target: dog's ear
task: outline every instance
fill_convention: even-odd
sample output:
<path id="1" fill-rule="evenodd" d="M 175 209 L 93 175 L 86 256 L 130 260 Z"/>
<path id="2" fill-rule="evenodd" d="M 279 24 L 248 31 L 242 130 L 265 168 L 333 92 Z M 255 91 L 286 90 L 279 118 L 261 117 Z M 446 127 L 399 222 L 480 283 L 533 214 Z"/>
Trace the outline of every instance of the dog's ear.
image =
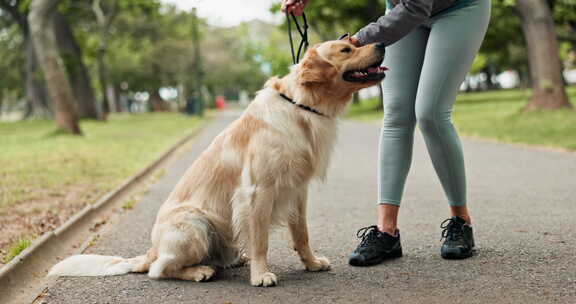
<path id="1" fill-rule="evenodd" d="M 331 64 L 325 60 L 320 57 L 315 49 L 310 49 L 301 63 L 298 74 L 298 81 L 301 85 L 308 86 L 316 84 L 326 83 L 332 78 L 334 77 L 337 72 L 336 68 Z"/>

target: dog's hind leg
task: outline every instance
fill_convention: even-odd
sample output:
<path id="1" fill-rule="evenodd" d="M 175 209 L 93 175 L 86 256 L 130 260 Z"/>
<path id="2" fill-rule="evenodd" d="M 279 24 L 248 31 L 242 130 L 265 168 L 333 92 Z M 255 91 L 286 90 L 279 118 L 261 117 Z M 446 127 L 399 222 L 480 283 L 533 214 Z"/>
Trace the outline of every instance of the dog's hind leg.
<path id="1" fill-rule="evenodd" d="M 299 192 L 296 199 L 296 207 L 295 214 L 293 214 L 289 221 L 289 227 L 292 237 L 294 248 L 299 255 L 302 262 L 308 271 L 322 271 L 330 269 L 330 262 L 325 258 L 315 256 L 310 248 L 306 216 L 307 194 L 307 188 L 305 188 Z"/>
<path id="2" fill-rule="evenodd" d="M 227 267 L 225 268 L 236 268 L 245 266 L 249 264 L 250 259 L 247 255 L 243 254 L 238 257 L 238 258 L 235 262 Z"/>
<path id="3" fill-rule="evenodd" d="M 201 282 L 206 281 L 213 277 L 215 273 L 215 269 L 213 267 L 202 265 L 186 267 L 176 270 L 171 273 L 171 277 L 180 279 L 184 280 L 188 280 L 197 282 Z"/>
<path id="4" fill-rule="evenodd" d="M 155 279 L 166 278 L 170 278 L 168 269 L 169 265 L 172 269 L 176 267 L 181 268 L 183 264 L 179 261 L 175 255 L 163 253 L 151 264 L 148 274 L 149 277 Z"/>
<path id="5" fill-rule="evenodd" d="M 208 253 L 210 240 L 205 229 L 190 229 L 182 230 L 172 228 L 170 231 L 166 232 L 161 236 L 158 248 L 158 257 L 151 265 L 148 273 L 149 277 L 157 279 L 164 278 L 171 278 L 194 277 L 191 270 L 189 272 L 190 276 L 185 274 L 184 265 L 194 265 L 198 264 L 207 257 Z"/>

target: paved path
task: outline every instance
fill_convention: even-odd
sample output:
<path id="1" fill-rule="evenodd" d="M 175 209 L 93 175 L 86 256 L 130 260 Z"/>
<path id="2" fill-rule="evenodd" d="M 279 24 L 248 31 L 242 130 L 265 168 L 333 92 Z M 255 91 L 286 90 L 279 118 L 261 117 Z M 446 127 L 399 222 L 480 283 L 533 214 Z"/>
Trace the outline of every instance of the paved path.
<path id="1" fill-rule="evenodd" d="M 247 268 L 221 271 L 213 282 L 197 283 L 170 280 L 154 281 L 143 275 L 134 274 L 116 277 L 96 278 L 61 278 L 49 291 L 45 303 L 163 303 L 466 303 L 576 303 L 576 154 L 550 152 L 494 143 L 471 141 L 464 141 L 469 178 L 470 207 L 473 216 L 478 249 L 477 256 L 465 261 L 444 261 L 439 256 L 440 222 L 448 216 L 448 208 L 421 139 L 418 135 L 414 160 L 400 217 L 405 257 L 372 268 L 352 268 L 347 265 L 347 255 L 356 245 L 355 232 L 361 227 L 375 223 L 376 168 L 378 128 L 375 124 L 344 122 L 327 184 L 313 186 L 310 199 L 310 228 L 313 247 L 332 261 L 333 270 L 323 273 L 306 273 L 288 244 L 286 232 L 272 234 L 270 257 L 271 270 L 280 278 L 280 285 L 274 288 L 254 288 L 249 285 Z M 144 253 L 149 245 L 149 233 L 157 209 L 187 167 L 218 132 L 237 115 L 229 113 L 220 116 L 202 132 L 190 153 L 172 165 L 163 177 L 111 233 L 106 234 L 90 252 L 102 254 L 133 256 Z"/>

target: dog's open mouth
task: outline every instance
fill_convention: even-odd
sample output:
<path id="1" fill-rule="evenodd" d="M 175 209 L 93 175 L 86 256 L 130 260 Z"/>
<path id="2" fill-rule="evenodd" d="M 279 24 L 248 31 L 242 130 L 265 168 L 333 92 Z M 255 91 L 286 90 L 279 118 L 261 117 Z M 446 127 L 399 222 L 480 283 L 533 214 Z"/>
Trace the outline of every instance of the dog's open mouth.
<path id="1" fill-rule="evenodd" d="M 380 66 L 383 61 L 379 61 L 374 64 L 364 69 L 356 70 L 352 70 L 348 71 L 343 74 L 343 80 L 350 82 L 369 82 L 380 81 L 385 78 L 385 72 L 388 68 Z"/>

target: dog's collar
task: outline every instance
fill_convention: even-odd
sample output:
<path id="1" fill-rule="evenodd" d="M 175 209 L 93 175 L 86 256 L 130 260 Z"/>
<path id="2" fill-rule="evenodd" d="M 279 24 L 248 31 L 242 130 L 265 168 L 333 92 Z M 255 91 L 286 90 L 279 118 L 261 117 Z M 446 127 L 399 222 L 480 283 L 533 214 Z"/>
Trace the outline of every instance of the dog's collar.
<path id="1" fill-rule="evenodd" d="M 295 101 L 284 94 L 283 93 L 279 93 L 280 96 L 285 100 L 305 110 L 321 116 L 326 117 L 327 117 L 326 115 L 322 113 L 311 107 L 295 102 Z"/>

